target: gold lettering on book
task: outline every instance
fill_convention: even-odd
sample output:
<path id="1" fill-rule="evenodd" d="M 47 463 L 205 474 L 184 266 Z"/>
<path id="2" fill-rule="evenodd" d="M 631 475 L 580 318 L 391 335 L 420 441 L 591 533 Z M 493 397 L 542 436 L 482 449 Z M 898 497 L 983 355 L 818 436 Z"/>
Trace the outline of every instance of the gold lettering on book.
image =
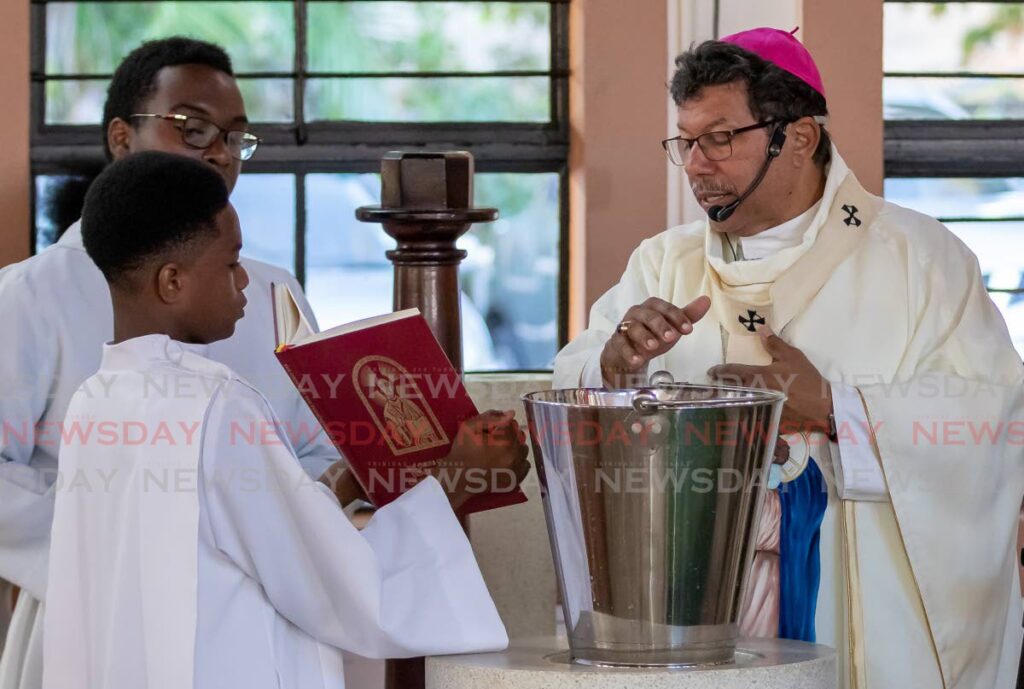
<path id="1" fill-rule="evenodd" d="M 395 456 L 421 451 L 448 444 L 449 440 L 433 412 L 416 379 L 399 363 L 389 358 L 380 356 L 366 356 L 357 361 L 352 370 L 352 380 L 359 397 L 391 451 Z"/>

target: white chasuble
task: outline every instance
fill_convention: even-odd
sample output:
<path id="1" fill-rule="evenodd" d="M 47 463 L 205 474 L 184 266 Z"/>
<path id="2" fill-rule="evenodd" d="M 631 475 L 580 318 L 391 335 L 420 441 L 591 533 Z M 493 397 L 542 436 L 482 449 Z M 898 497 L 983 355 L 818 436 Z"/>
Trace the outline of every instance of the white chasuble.
<path id="1" fill-rule="evenodd" d="M 49 689 L 343 689 L 343 651 L 379 658 L 500 650 L 508 640 L 464 534 L 438 482 L 429 478 L 377 513 L 364 531 L 358 533 L 328 490 L 306 476 L 267 401 L 231 370 L 164 336 L 152 335 L 105 347 L 101 370 L 89 381 L 104 380 L 104 394 L 93 397 L 83 389 L 73 397 L 67 416 L 76 429 L 61 446 L 62 473 L 56 500 L 45 627 L 43 686 Z"/>
<path id="2" fill-rule="evenodd" d="M 769 289 L 747 287 L 737 273 L 762 271 L 758 260 L 714 266 L 707 221 L 674 228 L 644 241 L 631 257 L 621 281 L 593 305 L 588 329 L 560 352 L 555 363 L 555 387 L 574 387 L 592 379 L 603 347 L 628 308 L 654 295 L 682 307 L 703 293 L 712 296 L 712 310 L 670 352 L 652 361 L 649 370 L 668 369 L 678 381 L 707 382 L 707 369 L 726 361 L 759 357 L 754 338 L 736 344 L 748 325 L 762 318 L 788 343 L 800 349 L 832 385 L 851 386 L 871 433 L 840 433 L 840 447 L 809 439 L 829 494 L 820 530 L 820 577 L 813 631 L 817 642 L 836 647 L 842 659 L 841 687 L 1010 688 L 1014 682 L 1021 643 L 1021 599 L 1016 591 L 1015 531 L 1024 485 L 1023 369 L 999 313 L 985 291 L 976 259 L 957 238 L 933 219 L 867 195 L 834 149 L 822 202 L 799 248 L 790 247 L 792 263 L 771 279 Z M 836 477 L 851 478 L 843 464 L 855 452 L 873 458 L 886 490 L 866 502 L 857 491 L 837 492 Z"/>

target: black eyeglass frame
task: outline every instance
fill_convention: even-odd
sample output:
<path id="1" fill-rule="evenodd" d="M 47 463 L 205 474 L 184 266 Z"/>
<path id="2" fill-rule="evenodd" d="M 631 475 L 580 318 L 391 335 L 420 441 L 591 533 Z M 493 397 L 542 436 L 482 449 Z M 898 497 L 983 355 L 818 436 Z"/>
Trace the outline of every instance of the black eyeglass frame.
<path id="1" fill-rule="evenodd" d="M 687 153 L 692 149 L 694 144 L 698 145 L 708 159 L 718 162 L 728 159 L 732 154 L 732 139 L 739 134 L 760 129 L 784 122 L 783 120 L 766 120 L 754 124 L 730 130 L 718 130 L 705 133 L 693 138 L 684 137 L 680 135 L 663 140 L 661 144 L 672 163 L 680 167 L 685 167 L 685 161 L 681 159 L 677 162 L 670 147 L 675 140 L 688 143 Z M 711 158 L 701 141 L 706 137 L 725 134 L 728 138 L 729 154 L 721 158 Z"/>
<path id="2" fill-rule="evenodd" d="M 156 113 L 138 113 L 130 115 L 130 118 L 152 118 L 181 123 L 180 129 L 183 143 L 189 147 L 201 150 L 208 148 L 219 138 L 224 140 L 226 146 L 232 157 L 243 162 L 251 159 L 262 140 L 257 136 L 245 130 L 235 129 L 226 129 L 202 117 L 175 113 L 160 114 Z M 189 141 L 187 130 L 185 126 L 188 120 L 196 120 L 217 129 L 217 135 L 212 137 L 206 145 L 200 145 Z M 239 143 L 233 143 L 231 139 L 232 134 L 238 135 Z"/>

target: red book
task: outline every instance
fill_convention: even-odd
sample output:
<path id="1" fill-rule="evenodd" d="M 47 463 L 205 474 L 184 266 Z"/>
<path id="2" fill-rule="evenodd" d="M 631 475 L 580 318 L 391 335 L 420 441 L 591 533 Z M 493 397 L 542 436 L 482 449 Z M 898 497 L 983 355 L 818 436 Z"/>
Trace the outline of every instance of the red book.
<path id="1" fill-rule="evenodd" d="M 361 320 L 317 334 L 302 315 L 287 284 L 272 286 L 277 343 L 276 356 L 337 449 L 343 454 L 370 500 L 380 508 L 416 484 L 428 468 L 447 456 L 462 422 L 478 413 L 463 384 L 417 308 Z M 465 502 L 463 515 L 527 501 L 518 488 L 504 492 L 482 493 Z"/>

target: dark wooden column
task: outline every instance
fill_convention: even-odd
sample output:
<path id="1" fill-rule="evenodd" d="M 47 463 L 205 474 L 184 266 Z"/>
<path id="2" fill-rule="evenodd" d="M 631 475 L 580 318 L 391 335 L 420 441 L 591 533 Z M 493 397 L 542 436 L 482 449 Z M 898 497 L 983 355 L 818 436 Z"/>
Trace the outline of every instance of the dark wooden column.
<path id="1" fill-rule="evenodd" d="M 394 266 L 394 309 L 419 308 L 458 373 L 463 373 L 459 274 L 457 269 L 467 253 L 455 247 L 457 239 L 467 231 L 472 223 L 494 221 L 498 215 L 497 209 L 473 208 L 473 157 L 467 152 L 421 153 L 390 152 L 382 160 L 382 205 L 357 208 L 356 217 L 362 221 L 382 224 L 385 232 L 397 242 L 396 248 L 385 253 Z M 387 661 L 386 680 L 388 689 L 424 689 L 424 658 Z"/>
<path id="2" fill-rule="evenodd" d="M 362 221 L 382 224 L 386 233 L 397 241 L 397 247 L 386 254 L 394 266 L 394 309 L 419 308 L 455 368 L 462 373 L 461 318 L 458 266 L 466 255 L 465 251 L 456 248 L 456 240 L 467 231 L 472 223 L 494 221 L 498 214 L 496 209 L 472 207 L 473 157 L 467 152 L 423 153 L 391 152 L 382 159 L 382 204 L 358 208 L 355 216 Z"/>

